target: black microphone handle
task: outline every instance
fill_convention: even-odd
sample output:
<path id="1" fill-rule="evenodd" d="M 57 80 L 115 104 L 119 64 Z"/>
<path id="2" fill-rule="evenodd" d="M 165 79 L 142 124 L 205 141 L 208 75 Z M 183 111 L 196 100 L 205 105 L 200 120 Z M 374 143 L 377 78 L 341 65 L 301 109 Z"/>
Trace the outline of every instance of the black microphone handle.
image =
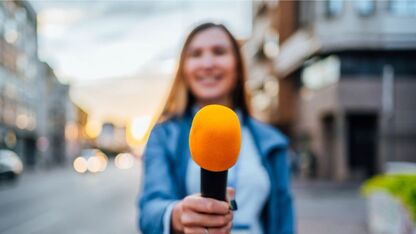
<path id="1" fill-rule="evenodd" d="M 228 170 L 218 172 L 214 172 L 201 168 L 201 193 L 202 197 L 212 198 L 217 200 L 226 201 L 226 194 L 227 178 Z"/>

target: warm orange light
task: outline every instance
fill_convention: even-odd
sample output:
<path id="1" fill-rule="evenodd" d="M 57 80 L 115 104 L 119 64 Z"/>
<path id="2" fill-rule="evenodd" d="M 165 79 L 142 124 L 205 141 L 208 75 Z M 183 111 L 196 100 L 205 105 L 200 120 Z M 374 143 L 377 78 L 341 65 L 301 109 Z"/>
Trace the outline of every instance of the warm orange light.
<path id="1" fill-rule="evenodd" d="M 92 138 L 96 138 L 101 132 L 102 126 L 100 122 L 93 120 L 88 120 L 85 130 L 88 137 Z"/>
<path id="2" fill-rule="evenodd" d="M 135 139 L 142 139 L 145 135 L 146 131 L 148 130 L 151 118 L 150 116 L 142 116 L 144 117 L 135 118 L 132 123 L 131 128 L 132 134 Z"/>
<path id="3" fill-rule="evenodd" d="M 126 133 L 127 137 L 127 142 L 131 147 L 137 146 L 144 145 L 148 137 L 152 123 L 152 117 L 150 116 L 141 116 L 143 117 L 134 118 L 128 126 L 127 129 Z"/>

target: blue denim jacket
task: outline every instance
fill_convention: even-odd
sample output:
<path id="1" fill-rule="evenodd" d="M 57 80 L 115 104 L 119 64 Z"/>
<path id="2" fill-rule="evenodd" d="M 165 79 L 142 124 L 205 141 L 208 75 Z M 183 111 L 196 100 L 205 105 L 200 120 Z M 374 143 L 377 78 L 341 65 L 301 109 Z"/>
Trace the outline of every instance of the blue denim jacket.
<path id="1" fill-rule="evenodd" d="M 190 155 L 188 141 L 189 132 L 192 121 L 192 115 L 186 115 L 181 118 L 173 118 L 162 123 L 156 125 L 152 131 L 143 156 L 144 164 L 144 171 L 141 194 L 139 198 L 139 216 L 138 225 L 143 234 L 159 234 L 163 233 L 163 218 L 165 210 L 168 205 L 187 196 L 186 187 L 186 175 L 188 162 Z M 291 195 L 289 189 L 289 169 L 287 155 L 288 139 L 277 130 L 265 124 L 259 122 L 249 117 L 244 117 L 243 123 L 250 129 L 258 149 L 262 158 L 262 162 L 270 178 L 271 184 L 271 191 L 270 196 L 262 212 L 262 223 L 265 234 L 294 234 L 294 215 Z"/>

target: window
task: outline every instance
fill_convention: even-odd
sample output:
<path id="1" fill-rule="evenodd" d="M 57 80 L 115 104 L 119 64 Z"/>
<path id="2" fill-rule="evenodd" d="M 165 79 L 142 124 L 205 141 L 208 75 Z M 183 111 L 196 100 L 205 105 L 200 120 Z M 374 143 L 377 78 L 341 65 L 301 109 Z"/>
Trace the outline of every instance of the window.
<path id="1" fill-rule="evenodd" d="M 0 22 L 5 22 L 5 18 L 6 18 L 4 10 L 2 6 L 0 4 Z M 0 23 L 0 37 L 2 37 L 4 29 L 3 30 L 4 26 L 3 23 Z"/>
<path id="2" fill-rule="evenodd" d="M 354 1 L 354 5 L 358 15 L 363 16 L 363 17 L 373 15 L 375 11 L 375 1 L 373 0 L 362 0 L 358 1 Z"/>
<path id="3" fill-rule="evenodd" d="M 7 42 L 11 44 L 15 44 L 18 38 L 17 23 L 14 19 L 8 19 L 10 20 L 6 20 L 4 26 L 4 37 Z"/>
<path id="4" fill-rule="evenodd" d="M 24 76 L 26 74 L 24 74 L 26 70 L 27 66 L 27 59 L 26 55 L 22 53 L 18 53 L 17 59 L 16 63 L 17 71 L 18 72 L 20 76 Z"/>
<path id="5" fill-rule="evenodd" d="M 4 103 L 3 97 L 4 96 L 0 95 L 0 122 L 2 122 L 2 119 L 4 110 L 4 106 L 3 102 Z"/>
<path id="6" fill-rule="evenodd" d="M 326 3 L 326 15 L 329 17 L 335 17 L 341 15 L 342 12 L 344 7 L 344 1 L 342 0 L 327 0 Z"/>
<path id="7" fill-rule="evenodd" d="M 416 0 L 390 0 L 388 3 L 388 11 L 392 14 L 398 16 L 416 16 Z"/>
<path id="8" fill-rule="evenodd" d="M 16 21 L 21 25 L 22 25 L 26 24 L 27 16 L 27 14 L 24 8 L 21 8 L 19 7 L 15 14 Z"/>
<path id="9" fill-rule="evenodd" d="M 301 79 L 304 86 L 309 89 L 313 89 L 317 90 L 327 86 L 334 83 L 337 83 L 341 76 L 340 70 L 341 62 L 337 56 L 333 55 L 323 59 L 319 60 L 312 64 L 304 68 L 301 75 Z"/>

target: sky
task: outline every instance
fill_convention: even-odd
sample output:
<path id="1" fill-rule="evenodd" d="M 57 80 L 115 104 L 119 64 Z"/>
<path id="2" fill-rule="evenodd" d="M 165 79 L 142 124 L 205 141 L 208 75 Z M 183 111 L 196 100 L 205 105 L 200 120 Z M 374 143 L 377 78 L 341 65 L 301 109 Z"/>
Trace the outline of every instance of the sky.
<path id="1" fill-rule="evenodd" d="M 225 22 L 238 37 L 248 37 L 251 29 L 251 3 L 247 1 L 168 1 L 31 1 L 38 14 L 39 53 L 41 58 L 49 63 L 63 82 L 73 82 L 78 83 L 87 80 L 122 77 L 140 73 L 141 69 L 148 64 L 162 59 L 175 58 L 183 39 L 192 26 L 200 22 L 212 19 L 219 22 Z"/>
<path id="2" fill-rule="evenodd" d="M 252 12 L 252 2 L 247 0 L 181 1 L 168 0 L 160 1 L 85 1 L 67 1 L 29 0 L 38 15 L 38 27 L 39 57 L 50 65 L 61 82 L 71 84 L 71 98 L 88 112 L 91 116 L 99 121 L 113 121 L 123 123 L 132 118 L 155 113 L 156 107 L 163 101 L 163 97 L 169 87 L 179 50 L 187 33 L 194 26 L 201 22 L 210 21 L 224 23 L 238 38 L 245 39 L 249 37 L 251 32 Z"/>

